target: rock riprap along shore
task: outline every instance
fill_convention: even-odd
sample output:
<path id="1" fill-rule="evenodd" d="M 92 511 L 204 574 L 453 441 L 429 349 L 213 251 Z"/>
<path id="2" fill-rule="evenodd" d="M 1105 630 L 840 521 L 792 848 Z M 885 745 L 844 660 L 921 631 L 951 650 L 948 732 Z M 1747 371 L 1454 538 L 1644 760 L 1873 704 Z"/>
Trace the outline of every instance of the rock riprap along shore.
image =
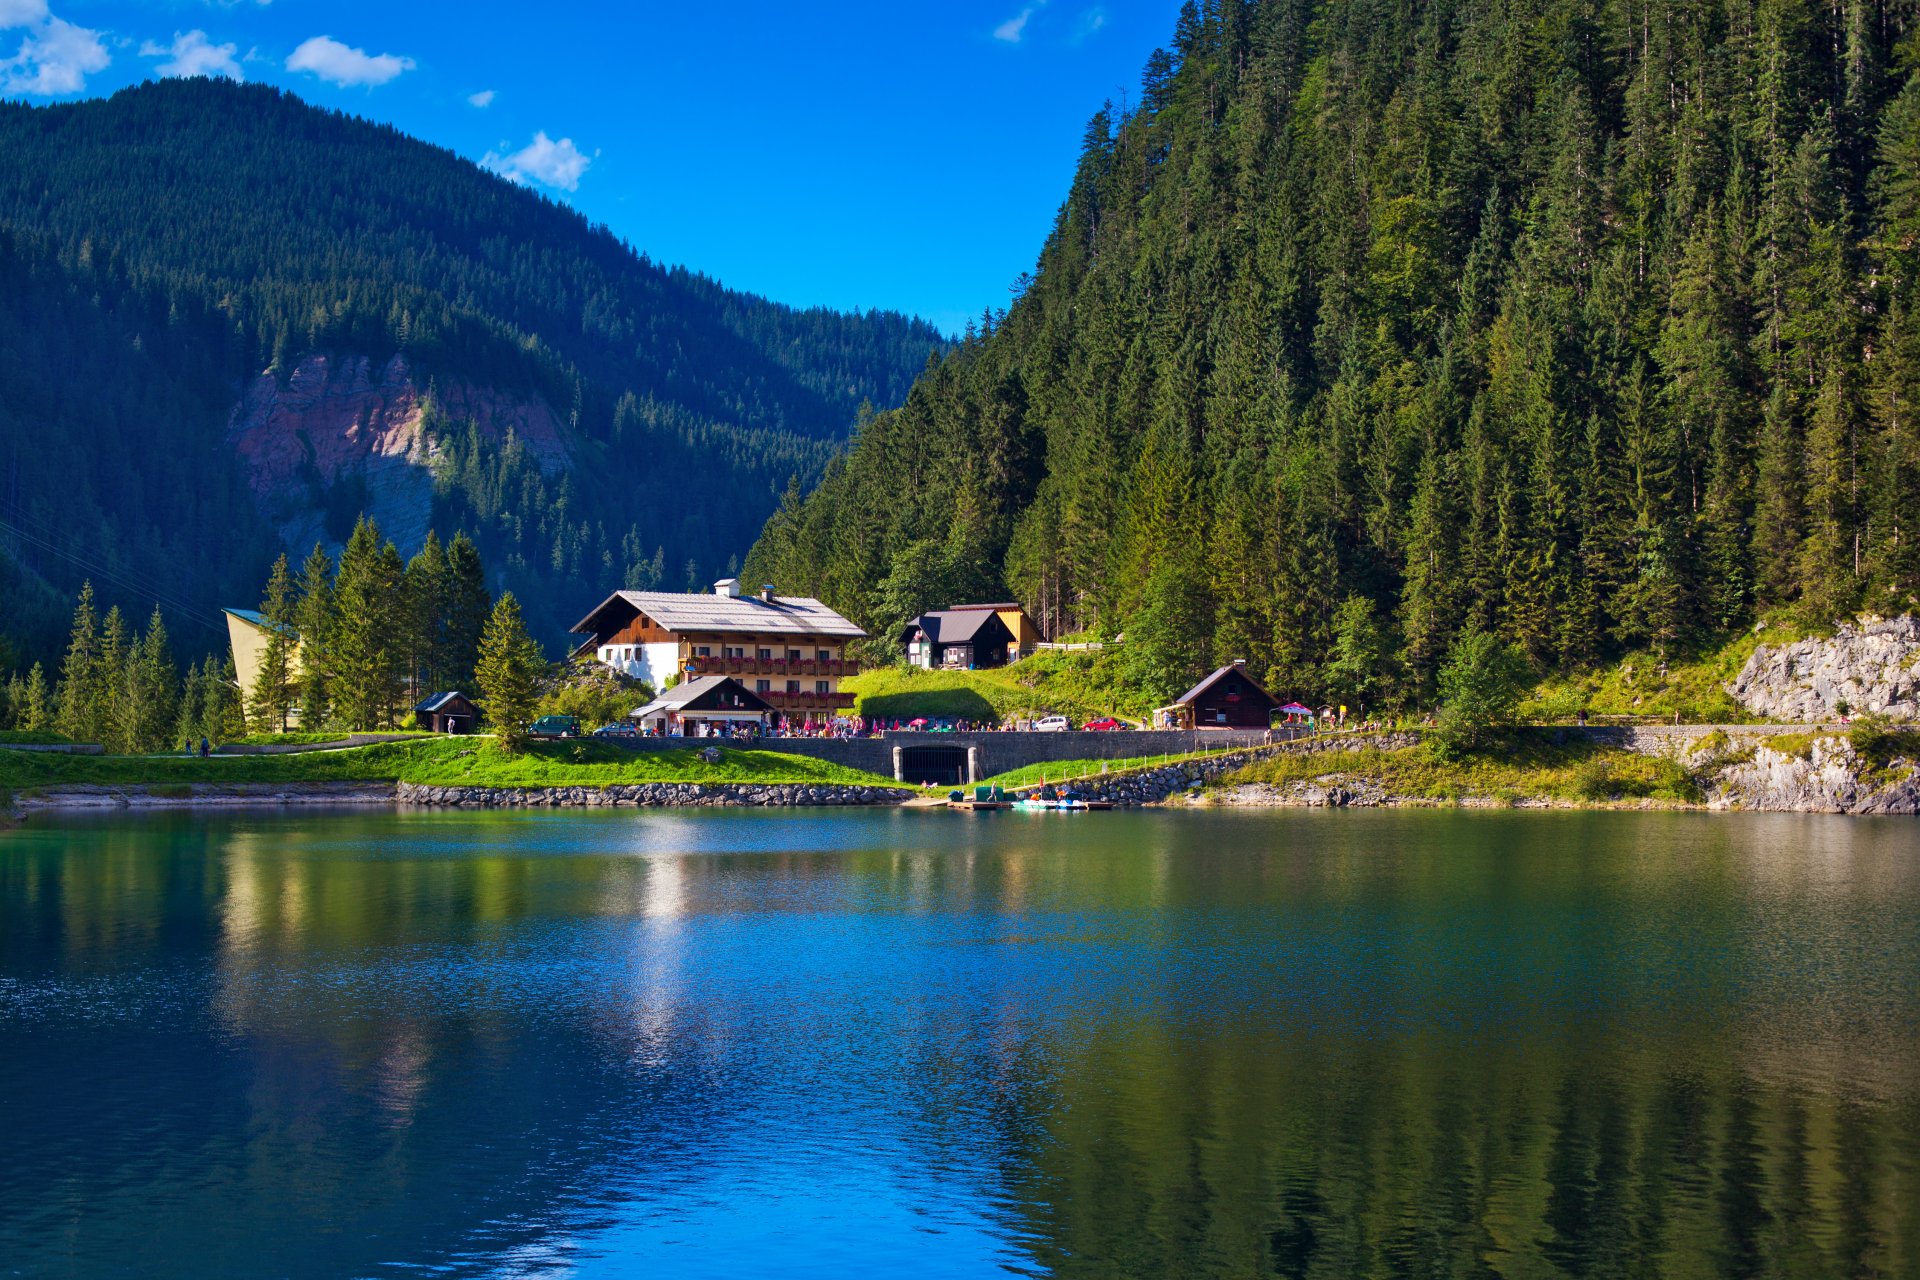
<path id="1" fill-rule="evenodd" d="M 458 786 L 400 783 L 395 796 L 399 803 L 418 806 L 490 808 L 597 807 L 790 807 L 899 805 L 914 796 L 912 790 L 873 786 L 829 784 L 677 783 L 665 782 L 594 786 L 505 787 Z"/>

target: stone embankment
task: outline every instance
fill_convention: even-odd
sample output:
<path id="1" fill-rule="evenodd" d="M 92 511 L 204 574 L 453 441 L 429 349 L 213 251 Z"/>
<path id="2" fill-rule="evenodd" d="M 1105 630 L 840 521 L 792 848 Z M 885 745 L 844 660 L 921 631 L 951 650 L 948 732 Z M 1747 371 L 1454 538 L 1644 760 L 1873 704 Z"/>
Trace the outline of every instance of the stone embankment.
<path id="1" fill-rule="evenodd" d="M 1833 636 L 1757 648 L 1727 690 L 1746 710 L 1768 721 L 1803 723 L 1826 721 L 1848 714 L 1878 713 L 1897 720 L 1920 720 L 1920 622 L 1910 615 L 1889 619 L 1866 619 L 1840 626 Z"/>
<path id="2" fill-rule="evenodd" d="M 1699 728 L 1597 732 L 1589 735 L 1638 754 L 1664 756 L 1678 761 L 1697 786 L 1703 803 L 1687 806 L 1664 800 L 1616 801 L 1625 807 L 1649 808 L 1695 807 L 1727 811 L 1886 815 L 1920 815 L 1920 762 L 1898 756 L 1881 767 L 1860 757 L 1847 737 L 1836 735 L 1782 736 L 1780 726 L 1699 732 Z M 1593 803 L 1543 795 L 1515 799 L 1469 795 L 1454 801 L 1395 794 L 1376 780 L 1348 773 L 1332 773 L 1318 778 L 1278 784 L 1248 783 L 1212 789 L 1205 794 L 1208 803 L 1239 807 L 1456 807 L 1587 808 Z M 1412 735 L 1398 735 L 1409 740 L 1392 744 L 1375 739 L 1384 750 L 1412 744 Z"/>
<path id="3" fill-rule="evenodd" d="M 1283 751 L 1293 754 L 1316 754 L 1364 747 L 1381 750 L 1395 750 L 1415 745 L 1419 738 L 1413 733 L 1393 733 L 1359 738 L 1338 736 L 1251 748 L 1209 757 L 1072 781 L 1060 785 L 1085 799 L 1106 801 L 1126 807 L 1154 804 L 1193 790 L 1196 783 L 1203 787 L 1239 769 L 1254 760 Z M 1016 789 L 1026 794 L 1038 789 L 1037 785 Z"/>
<path id="4" fill-rule="evenodd" d="M 359 783 L 217 784 L 170 784 L 136 785 L 76 784 L 36 788 L 16 793 L 13 806 L 21 814 L 43 810 L 171 809 L 196 808 L 365 805 L 390 804 L 393 799 L 393 784 L 382 782 Z"/>
<path id="5" fill-rule="evenodd" d="M 595 786 L 513 787 L 452 786 L 401 783 L 393 796 L 402 805 L 475 808 L 617 807 L 790 807 L 899 805 L 915 797 L 914 791 L 878 786 L 828 784 L 660 783 Z"/>

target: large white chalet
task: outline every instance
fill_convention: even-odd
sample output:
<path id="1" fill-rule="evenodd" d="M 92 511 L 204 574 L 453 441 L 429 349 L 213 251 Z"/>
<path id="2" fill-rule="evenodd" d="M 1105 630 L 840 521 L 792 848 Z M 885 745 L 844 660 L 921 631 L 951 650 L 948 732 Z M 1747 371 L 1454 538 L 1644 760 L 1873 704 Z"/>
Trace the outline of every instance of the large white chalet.
<path id="1" fill-rule="evenodd" d="M 854 695 L 840 692 L 839 680 L 858 671 L 858 663 L 846 656 L 846 645 L 868 633 L 813 598 L 776 596 L 770 584 L 757 595 L 742 595 L 737 578 L 716 582 L 711 594 L 621 591 L 613 593 L 570 630 L 587 637 L 575 654 L 591 652 L 608 667 L 663 690 L 672 675 L 690 680 L 709 675 L 733 676 L 779 712 L 795 717 L 844 713 L 853 706 Z"/>

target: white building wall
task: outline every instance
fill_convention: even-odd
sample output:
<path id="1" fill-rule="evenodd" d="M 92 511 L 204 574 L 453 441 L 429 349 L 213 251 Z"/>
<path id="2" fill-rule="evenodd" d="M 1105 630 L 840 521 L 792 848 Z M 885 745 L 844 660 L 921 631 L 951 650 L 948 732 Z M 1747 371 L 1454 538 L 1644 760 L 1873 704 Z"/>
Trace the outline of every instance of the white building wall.
<path id="1" fill-rule="evenodd" d="M 602 646 L 598 653 L 599 659 L 606 665 L 628 677 L 646 681 L 658 691 L 664 688 L 667 678 L 679 672 L 679 646 L 677 642 L 654 642 L 643 644 Z"/>

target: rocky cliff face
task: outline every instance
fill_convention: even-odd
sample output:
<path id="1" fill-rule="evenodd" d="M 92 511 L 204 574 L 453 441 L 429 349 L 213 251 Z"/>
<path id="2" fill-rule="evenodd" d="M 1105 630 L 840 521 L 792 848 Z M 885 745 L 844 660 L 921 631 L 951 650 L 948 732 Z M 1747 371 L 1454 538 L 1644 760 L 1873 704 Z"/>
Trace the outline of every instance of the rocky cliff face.
<path id="1" fill-rule="evenodd" d="M 283 380 L 263 373 L 245 391 L 230 417 L 227 442 L 242 464 L 255 500 L 296 553 L 318 541 L 333 542 L 325 527 L 328 493 L 349 485 L 350 507 L 368 512 L 405 551 L 418 546 L 431 520 L 434 448 L 422 427 L 428 390 L 401 355 L 377 366 L 364 355 L 309 355 Z M 466 382 L 441 382 L 434 391 L 439 406 L 451 419 L 475 421 L 483 437 L 498 444 L 512 432 L 550 472 L 570 465 L 557 418 L 544 402 L 517 400 Z"/>
<path id="2" fill-rule="evenodd" d="M 1841 626 L 1832 637 L 1757 648 L 1734 681 L 1727 686 L 1728 691 L 1749 713 L 1776 722 L 1811 723 L 1830 721 L 1843 714 L 1880 713 L 1899 720 L 1920 720 L 1920 622 L 1912 615 L 1892 619 L 1864 621 Z"/>
<path id="3" fill-rule="evenodd" d="M 1752 811 L 1920 815 L 1920 776 L 1911 760 L 1897 758 L 1883 774 L 1865 765 L 1845 738 L 1816 738 L 1804 754 L 1792 754 L 1764 745 L 1754 750 L 1751 759 L 1729 763 L 1704 777 L 1709 807 Z"/>

